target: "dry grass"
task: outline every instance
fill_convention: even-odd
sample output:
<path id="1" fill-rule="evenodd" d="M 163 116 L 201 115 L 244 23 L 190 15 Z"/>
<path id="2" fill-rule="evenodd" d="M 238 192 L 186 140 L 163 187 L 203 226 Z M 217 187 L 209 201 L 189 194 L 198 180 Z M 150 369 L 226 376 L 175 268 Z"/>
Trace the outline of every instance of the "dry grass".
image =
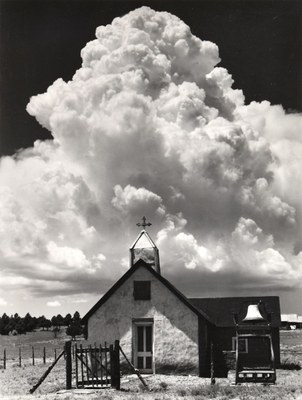
<path id="1" fill-rule="evenodd" d="M 147 392 L 135 375 L 123 376 L 121 384 L 122 390 L 118 392 L 112 389 L 90 390 L 74 389 L 70 391 L 65 390 L 65 364 L 62 358 L 51 373 L 33 395 L 29 395 L 29 390 L 37 381 L 49 365 L 50 361 L 45 365 L 39 363 L 35 366 L 30 366 L 30 359 L 21 369 L 15 359 L 9 359 L 6 370 L 0 369 L 0 400 L 29 400 L 33 398 L 41 400 L 112 400 L 171 400 L 175 399 L 194 400 L 216 399 L 221 400 L 252 400 L 256 399 L 265 400 L 285 400 L 302 398 L 302 370 L 291 369 L 292 366 L 301 365 L 302 357 L 302 331 L 300 332 L 281 332 L 283 369 L 277 370 L 277 384 L 273 386 L 266 386 L 254 384 L 235 386 L 230 385 L 233 379 L 218 379 L 215 385 L 211 387 L 209 379 L 199 378 L 195 376 L 176 375 L 157 375 L 145 377 L 151 391 Z M 53 339 L 49 338 L 49 349 L 54 347 Z M 39 338 L 45 342 L 45 336 Z M 30 336 L 26 340 L 30 342 Z M 63 342 L 63 338 L 59 338 Z"/>
<path id="2" fill-rule="evenodd" d="M 52 359 L 54 358 L 54 352 L 56 348 L 58 354 L 63 349 L 65 340 L 67 339 L 64 329 L 58 333 L 57 338 L 54 338 L 54 333 L 51 331 L 43 331 L 31 332 L 26 334 L 14 336 L 0 336 L 0 360 L 3 356 L 4 349 L 6 349 L 7 359 L 12 360 L 18 361 L 19 357 L 19 349 L 21 346 L 22 355 L 22 359 L 27 362 L 31 359 L 32 355 L 32 346 L 35 350 L 35 358 L 38 360 L 42 360 L 44 346 L 46 349 L 46 354 L 47 358 Z"/>

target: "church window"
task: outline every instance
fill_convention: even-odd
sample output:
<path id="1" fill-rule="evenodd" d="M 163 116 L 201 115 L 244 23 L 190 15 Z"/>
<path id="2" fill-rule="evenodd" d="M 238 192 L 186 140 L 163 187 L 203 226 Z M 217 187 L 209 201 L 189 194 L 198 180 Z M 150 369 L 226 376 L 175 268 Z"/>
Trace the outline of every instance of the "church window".
<path id="1" fill-rule="evenodd" d="M 133 293 L 135 301 L 136 300 L 150 300 L 151 298 L 151 282 L 149 281 L 134 281 L 134 289 Z"/>

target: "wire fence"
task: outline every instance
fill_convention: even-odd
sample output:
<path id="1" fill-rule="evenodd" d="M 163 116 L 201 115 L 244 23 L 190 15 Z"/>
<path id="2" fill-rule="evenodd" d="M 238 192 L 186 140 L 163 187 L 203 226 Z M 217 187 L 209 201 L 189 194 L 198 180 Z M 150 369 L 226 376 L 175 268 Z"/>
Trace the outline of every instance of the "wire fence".
<path id="1" fill-rule="evenodd" d="M 18 347 L 4 348 L 2 353 L 0 356 L 0 368 L 6 369 L 10 365 L 17 366 L 21 367 L 30 365 L 34 366 L 39 364 L 45 364 L 49 362 L 53 362 L 57 357 L 62 348 L 60 348 L 37 345 L 38 346 L 22 346 Z"/>

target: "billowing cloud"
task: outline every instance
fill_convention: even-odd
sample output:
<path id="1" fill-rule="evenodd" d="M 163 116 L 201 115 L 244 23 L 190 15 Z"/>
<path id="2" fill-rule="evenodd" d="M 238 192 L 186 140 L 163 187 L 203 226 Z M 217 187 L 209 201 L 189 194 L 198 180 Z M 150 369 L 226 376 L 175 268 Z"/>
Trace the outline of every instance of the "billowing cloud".
<path id="1" fill-rule="evenodd" d="M 302 237 L 301 223 L 302 211 L 300 194 L 302 159 L 302 117 L 298 114 L 286 114 L 282 107 L 271 105 L 267 101 L 245 105 L 243 92 L 232 88 L 233 80 L 227 70 L 216 65 L 220 62 L 217 45 L 194 37 L 187 25 L 175 16 L 143 7 L 115 20 L 109 25 L 96 28 L 96 39 L 88 43 L 82 51 L 82 65 L 68 83 L 58 78 L 44 94 L 32 96 L 26 110 L 51 132 L 53 140 L 35 143 L 33 148 L 18 152 L 15 156 L 2 158 L 0 166 L 1 201 L 0 205 L 1 273 L 0 284 L 3 291 L 23 288 L 35 295 L 78 295 L 81 300 L 86 293 L 102 293 L 127 269 L 127 251 L 138 233 L 135 225 L 144 214 L 154 223 L 151 232 L 159 247 L 163 274 L 178 284 L 186 280 L 189 294 L 191 285 L 199 288 L 201 297 L 203 287 L 227 286 L 231 289 L 242 288 L 257 290 L 265 288 L 285 289 L 296 286 L 301 279 Z"/>
<path id="2" fill-rule="evenodd" d="M 154 212 L 160 215 L 165 215 L 165 209 L 162 203 L 161 197 L 154 193 L 142 187 L 138 189 L 132 186 L 128 185 L 123 189 L 120 185 L 116 185 L 114 188 L 115 197 L 112 199 L 112 203 L 115 208 L 126 215 L 132 212 L 144 214 L 144 210 L 148 210 L 148 212 L 154 213 Z"/>

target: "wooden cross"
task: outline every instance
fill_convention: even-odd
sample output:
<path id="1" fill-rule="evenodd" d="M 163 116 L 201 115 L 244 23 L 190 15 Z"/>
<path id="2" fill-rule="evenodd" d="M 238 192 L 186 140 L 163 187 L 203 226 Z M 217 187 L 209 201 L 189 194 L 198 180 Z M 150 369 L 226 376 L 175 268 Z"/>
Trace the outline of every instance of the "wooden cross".
<path id="1" fill-rule="evenodd" d="M 146 218 L 147 217 L 143 216 L 142 221 L 144 222 L 135 224 L 139 227 L 143 227 L 144 230 L 146 226 L 150 226 L 153 224 L 149 222 L 146 222 Z"/>

